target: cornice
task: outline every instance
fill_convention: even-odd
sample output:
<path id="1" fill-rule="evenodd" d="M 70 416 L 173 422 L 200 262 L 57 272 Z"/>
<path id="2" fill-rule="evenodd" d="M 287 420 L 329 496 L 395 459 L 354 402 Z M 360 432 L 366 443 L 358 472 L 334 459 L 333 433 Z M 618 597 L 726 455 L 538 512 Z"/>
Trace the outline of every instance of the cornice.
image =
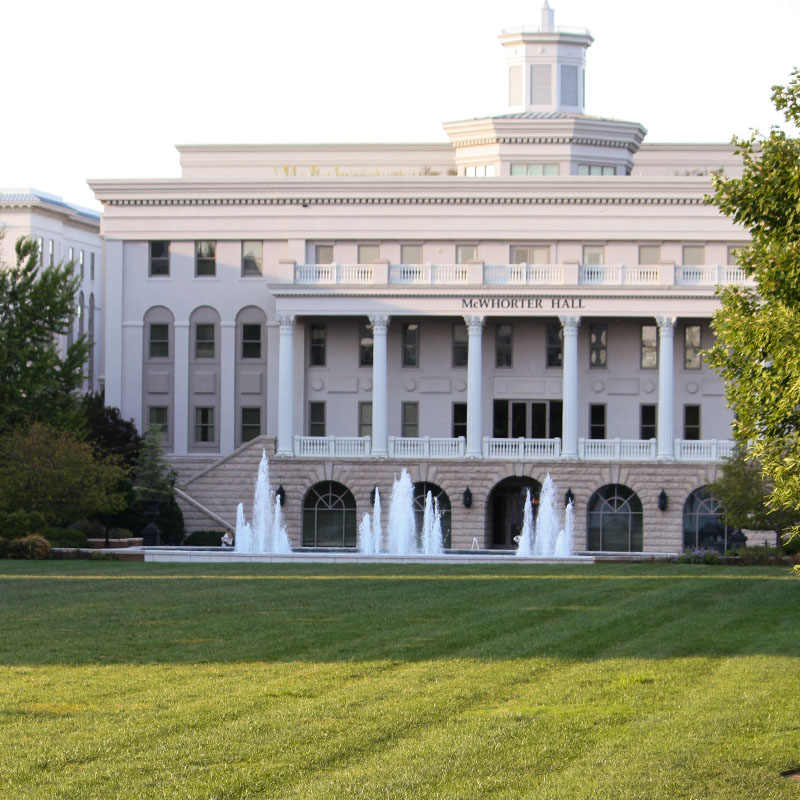
<path id="1" fill-rule="evenodd" d="M 517 144 L 529 145 L 540 144 L 578 145 L 626 149 L 634 153 L 635 151 L 630 142 L 608 139 L 568 136 L 487 136 L 482 138 L 471 138 L 454 140 L 454 144 L 457 148 L 496 144 L 500 145 Z"/>
<path id="2" fill-rule="evenodd" d="M 0 205 L 0 213 L 19 214 L 40 214 L 57 219 L 74 226 L 83 228 L 98 234 L 100 226 L 100 219 L 94 220 L 75 213 L 68 209 L 50 205 L 44 202 L 28 201 L 2 201 Z"/>

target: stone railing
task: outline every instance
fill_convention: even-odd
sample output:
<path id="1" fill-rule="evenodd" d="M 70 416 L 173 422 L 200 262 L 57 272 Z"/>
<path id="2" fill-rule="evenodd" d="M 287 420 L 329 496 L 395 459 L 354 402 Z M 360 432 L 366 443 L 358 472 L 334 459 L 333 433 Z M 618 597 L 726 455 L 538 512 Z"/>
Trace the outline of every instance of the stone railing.
<path id="1" fill-rule="evenodd" d="M 528 439 L 522 438 L 512 439 L 484 437 L 482 451 L 484 458 L 491 459 L 518 460 L 531 460 L 554 459 L 560 457 L 561 440 L 557 438 L 549 439 Z"/>
<path id="2" fill-rule="evenodd" d="M 294 436 L 294 455 L 302 457 L 368 457 L 370 453 L 370 437 L 341 437 L 329 436 L 325 437 L 305 436 Z"/>
<path id="3" fill-rule="evenodd" d="M 657 451 L 657 444 L 656 439 L 643 440 L 605 439 L 594 439 L 578 438 L 578 455 L 581 460 L 655 460 Z"/>
<path id="4" fill-rule="evenodd" d="M 465 452 L 465 437 L 451 438 L 442 438 L 422 437 L 418 438 L 389 436 L 388 441 L 388 449 L 389 457 L 400 458 L 454 458 L 463 457 Z"/>
<path id="5" fill-rule="evenodd" d="M 674 443 L 674 456 L 677 461 L 719 461 L 727 459 L 733 454 L 735 443 L 730 440 L 686 440 L 676 439 Z"/>

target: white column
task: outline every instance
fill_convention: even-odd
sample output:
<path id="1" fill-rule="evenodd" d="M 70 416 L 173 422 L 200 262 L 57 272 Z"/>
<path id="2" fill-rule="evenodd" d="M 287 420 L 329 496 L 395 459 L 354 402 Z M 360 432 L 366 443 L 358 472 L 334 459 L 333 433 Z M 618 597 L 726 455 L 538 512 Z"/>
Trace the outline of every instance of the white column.
<path id="1" fill-rule="evenodd" d="M 387 441 L 388 429 L 387 425 L 388 409 L 387 359 L 387 336 L 389 317 L 385 315 L 370 315 L 369 318 L 372 325 L 373 341 L 372 407 L 372 428 L 371 455 L 378 457 L 384 457 L 388 456 Z"/>
<path id="2" fill-rule="evenodd" d="M 468 332 L 467 431 L 466 457 L 479 459 L 482 455 L 482 332 L 485 319 L 481 316 L 464 316 Z"/>
<path id="3" fill-rule="evenodd" d="M 232 452 L 235 446 L 237 425 L 235 396 L 236 390 L 235 372 L 236 356 L 236 322 L 221 322 L 220 365 L 220 453 L 224 455 Z"/>
<path id="4" fill-rule="evenodd" d="M 580 324 L 580 317 L 560 316 L 563 334 L 562 387 L 562 434 L 561 457 L 573 459 L 578 458 L 578 331 Z"/>
<path id="5" fill-rule="evenodd" d="M 676 319 L 672 317 L 656 317 L 659 330 L 659 350 L 658 354 L 659 370 L 659 383 L 657 417 L 657 458 L 664 460 L 674 460 L 674 330 Z"/>
<path id="6" fill-rule="evenodd" d="M 276 317 L 279 324 L 279 361 L 278 432 L 276 456 L 290 456 L 294 454 L 293 442 L 294 426 L 293 416 L 294 396 L 293 388 L 294 378 L 293 362 L 294 358 L 294 338 L 295 314 L 280 314 Z"/>
<path id="7" fill-rule="evenodd" d="M 174 326 L 174 363 L 175 367 L 174 390 L 174 421 L 173 452 L 177 455 L 185 455 L 188 451 L 191 433 L 193 439 L 194 419 L 190 419 L 190 414 L 194 413 L 189 404 L 189 366 L 190 344 L 190 323 L 186 321 L 175 321 Z"/>
<path id="8" fill-rule="evenodd" d="M 105 404 L 122 409 L 124 418 L 128 418 L 130 414 L 123 406 L 122 380 L 124 356 L 135 357 L 141 362 L 142 352 L 134 354 L 124 354 L 122 348 L 122 325 L 126 312 L 123 305 L 123 244 L 121 240 L 104 239 L 106 296 L 105 303 L 101 303 L 103 319 L 102 327 L 95 329 L 102 332 L 97 338 L 103 345 L 105 362 L 103 368 L 105 383 Z"/>

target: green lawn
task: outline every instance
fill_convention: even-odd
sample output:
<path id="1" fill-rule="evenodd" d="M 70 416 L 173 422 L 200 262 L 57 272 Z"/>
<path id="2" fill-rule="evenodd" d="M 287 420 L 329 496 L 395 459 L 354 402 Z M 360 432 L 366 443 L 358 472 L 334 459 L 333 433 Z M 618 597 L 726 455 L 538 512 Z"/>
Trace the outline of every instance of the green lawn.
<path id="1" fill-rule="evenodd" d="M 659 565 L 442 567 L 358 565 L 276 566 L 0 561 L 0 797 L 20 800 L 114 798 L 376 798 L 532 798 L 764 799 L 800 797 L 800 785 L 779 776 L 781 771 L 800 766 L 799 580 L 786 569 Z"/>

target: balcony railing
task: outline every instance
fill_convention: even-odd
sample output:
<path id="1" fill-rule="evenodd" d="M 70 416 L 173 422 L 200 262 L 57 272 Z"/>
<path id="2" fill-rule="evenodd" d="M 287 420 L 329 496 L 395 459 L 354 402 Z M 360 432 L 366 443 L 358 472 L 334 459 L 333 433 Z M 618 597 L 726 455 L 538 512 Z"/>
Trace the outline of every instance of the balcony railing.
<path id="1" fill-rule="evenodd" d="M 294 452 L 296 456 L 305 457 L 367 457 L 371 454 L 370 436 L 360 437 L 336 437 L 294 436 Z"/>
<path id="2" fill-rule="evenodd" d="M 533 460 L 554 459 L 560 457 L 561 440 L 557 438 L 549 439 L 529 439 L 521 438 L 513 439 L 484 437 L 482 449 L 483 457 L 489 459 L 520 460 Z"/>
<path id="3" fill-rule="evenodd" d="M 605 439 L 604 440 L 579 438 L 578 445 L 578 455 L 581 460 L 655 460 L 657 451 L 657 444 L 655 439 L 643 440 Z"/>
<path id="4" fill-rule="evenodd" d="M 454 458 L 463 457 L 465 452 L 465 437 L 451 438 L 440 438 L 422 437 L 418 438 L 389 436 L 388 441 L 388 449 L 389 457 L 400 458 Z"/>
<path id="5" fill-rule="evenodd" d="M 733 453 L 735 442 L 728 440 L 687 440 L 675 439 L 674 446 L 675 459 L 681 461 L 719 461 L 729 458 Z"/>
<path id="6" fill-rule="evenodd" d="M 723 265 L 608 265 L 504 264 L 394 264 L 379 262 L 375 264 L 294 264 L 293 282 L 297 285 L 423 285 L 456 286 L 480 282 L 486 286 L 561 286 L 576 281 L 579 286 L 709 286 L 736 284 L 753 285 L 752 279 L 748 278 L 740 267 Z"/>

